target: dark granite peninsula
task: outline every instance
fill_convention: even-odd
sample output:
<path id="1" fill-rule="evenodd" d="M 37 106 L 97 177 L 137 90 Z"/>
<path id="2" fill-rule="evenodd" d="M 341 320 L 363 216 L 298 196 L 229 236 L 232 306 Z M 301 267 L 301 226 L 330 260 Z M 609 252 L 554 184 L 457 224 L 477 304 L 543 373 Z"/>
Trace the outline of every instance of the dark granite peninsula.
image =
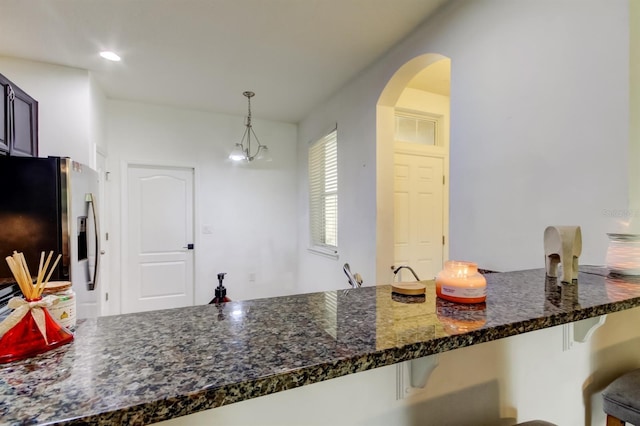
<path id="1" fill-rule="evenodd" d="M 74 342 L 34 358 L 0 366 L 0 424 L 144 424 L 168 419 L 342 376 L 450 350 L 640 306 L 640 284 L 632 278 L 612 278 L 602 268 L 582 267 L 577 284 L 560 286 L 541 269 L 487 275 L 487 302 L 479 305 L 460 305 L 436 299 L 433 282 L 428 282 L 426 298 L 418 299 L 392 295 L 389 285 L 193 307 L 108 317 L 82 321 L 77 328 Z"/>

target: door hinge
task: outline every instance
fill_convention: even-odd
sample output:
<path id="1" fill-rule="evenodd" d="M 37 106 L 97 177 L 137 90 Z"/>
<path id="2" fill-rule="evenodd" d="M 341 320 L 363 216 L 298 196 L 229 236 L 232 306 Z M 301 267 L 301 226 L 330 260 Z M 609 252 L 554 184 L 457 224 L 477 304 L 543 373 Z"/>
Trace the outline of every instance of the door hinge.
<path id="1" fill-rule="evenodd" d="M 442 181 L 443 185 L 445 185 L 445 177 L 443 174 Z"/>
<path id="2" fill-rule="evenodd" d="M 108 301 L 109 299 L 109 293 L 107 293 L 109 292 L 105 293 L 105 301 Z"/>
<path id="3" fill-rule="evenodd" d="M 107 171 L 105 173 L 105 180 L 108 181 L 110 180 L 110 176 L 111 172 Z"/>
<path id="4" fill-rule="evenodd" d="M 108 241 L 109 239 L 109 234 L 107 231 L 105 234 L 105 240 Z"/>
<path id="5" fill-rule="evenodd" d="M 442 239 L 442 245 L 445 245 L 445 237 L 443 234 Z"/>

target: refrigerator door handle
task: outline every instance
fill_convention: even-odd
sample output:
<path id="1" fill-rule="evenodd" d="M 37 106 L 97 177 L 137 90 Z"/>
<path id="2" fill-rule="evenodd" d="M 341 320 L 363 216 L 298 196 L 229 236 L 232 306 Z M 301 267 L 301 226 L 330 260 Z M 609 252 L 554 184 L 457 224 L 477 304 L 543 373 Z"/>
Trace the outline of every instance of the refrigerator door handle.
<path id="1" fill-rule="evenodd" d="M 90 279 L 87 284 L 88 290 L 90 291 L 94 291 L 98 281 L 100 258 L 100 239 L 99 228 L 98 215 L 95 200 L 93 193 L 87 193 L 85 199 L 85 201 L 91 205 L 91 210 L 93 218 L 94 227 L 95 247 L 95 256 L 94 269 L 93 280 Z"/>

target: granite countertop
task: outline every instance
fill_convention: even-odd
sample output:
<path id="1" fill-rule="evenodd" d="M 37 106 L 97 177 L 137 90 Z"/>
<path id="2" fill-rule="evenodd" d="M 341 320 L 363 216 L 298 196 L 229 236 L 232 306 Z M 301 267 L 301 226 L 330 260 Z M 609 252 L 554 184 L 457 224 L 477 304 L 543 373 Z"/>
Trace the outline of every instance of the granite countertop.
<path id="1" fill-rule="evenodd" d="M 423 298 L 393 296 L 389 285 L 227 303 L 106 317 L 79 322 L 73 342 L 31 359 L 0 365 L 0 424 L 146 424 L 424 356 L 635 307 L 640 305 L 640 283 L 636 278 L 610 278 L 602 267 L 582 267 L 577 283 L 558 285 L 554 279 L 545 279 L 544 269 L 487 274 L 487 302 L 479 305 L 462 305 L 436 299 L 433 282 L 427 282 L 427 295 Z"/>

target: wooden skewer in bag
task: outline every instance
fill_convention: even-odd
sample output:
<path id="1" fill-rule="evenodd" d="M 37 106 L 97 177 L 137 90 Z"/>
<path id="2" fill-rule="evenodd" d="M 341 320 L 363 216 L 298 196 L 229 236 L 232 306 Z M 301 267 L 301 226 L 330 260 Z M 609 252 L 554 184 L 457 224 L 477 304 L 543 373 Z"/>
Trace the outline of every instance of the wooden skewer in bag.
<path id="1" fill-rule="evenodd" d="M 41 253 L 39 268 L 35 284 L 29 271 L 26 260 L 23 253 L 14 252 L 13 256 L 7 256 L 5 260 L 8 264 L 11 271 L 25 298 L 31 300 L 40 298 L 43 290 L 50 278 L 61 257 L 59 254 L 45 279 L 44 278 L 53 253 L 51 250 L 43 267 L 44 256 L 44 252 Z"/>

